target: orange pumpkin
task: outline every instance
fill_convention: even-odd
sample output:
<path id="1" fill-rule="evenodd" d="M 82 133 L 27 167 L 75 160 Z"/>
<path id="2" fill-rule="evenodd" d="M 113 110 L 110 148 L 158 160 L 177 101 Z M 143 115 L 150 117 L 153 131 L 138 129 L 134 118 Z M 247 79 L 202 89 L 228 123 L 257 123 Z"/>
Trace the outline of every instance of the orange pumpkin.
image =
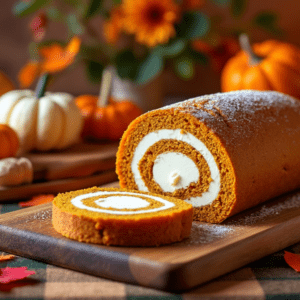
<path id="1" fill-rule="evenodd" d="M 288 94 L 300 99 L 300 49 L 290 44 L 274 40 L 269 40 L 261 43 L 253 44 L 253 51 L 246 35 L 242 35 L 240 41 L 242 49 L 238 54 L 230 59 L 226 64 L 222 72 L 221 79 L 221 88 L 222 92 L 245 89 L 266 90 L 273 90 Z"/>
<path id="2" fill-rule="evenodd" d="M 6 158 L 7 157 L 11 157 L 15 156 L 19 148 L 19 139 L 17 134 L 12 128 L 5 124 L 0 124 L 0 146 L 1 144 L 0 151 L 0 159 Z"/>
<path id="3" fill-rule="evenodd" d="M 9 91 L 13 90 L 15 88 L 13 83 L 12 82 L 4 73 L 0 71 L 0 96 Z"/>
<path id="4" fill-rule="evenodd" d="M 130 101 L 126 100 L 122 101 L 115 101 L 111 98 L 108 105 L 104 106 L 98 106 L 99 99 L 97 96 L 87 95 L 83 95 L 76 98 L 76 103 L 79 108 L 84 119 L 84 126 L 82 134 L 83 137 L 92 137 L 98 139 L 105 139 L 116 140 L 121 138 L 123 133 L 131 122 L 142 113 L 141 109 L 136 105 Z"/>

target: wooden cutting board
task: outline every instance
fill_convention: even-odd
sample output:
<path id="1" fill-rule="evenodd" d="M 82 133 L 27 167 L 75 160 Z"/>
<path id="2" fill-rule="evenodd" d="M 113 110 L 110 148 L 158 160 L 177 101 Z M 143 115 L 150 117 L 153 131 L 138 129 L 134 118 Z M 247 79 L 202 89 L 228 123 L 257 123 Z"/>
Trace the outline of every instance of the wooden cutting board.
<path id="1" fill-rule="evenodd" d="M 0 249 L 8 252 L 86 273 L 107 278 L 155 288 L 170 291 L 179 291 L 191 288 L 252 262 L 286 247 L 300 240 L 300 191 L 270 201 L 262 205 L 231 218 L 222 224 L 214 225 L 197 222 L 193 222 L 192 232 L 189 238 L 179 243 L 160 247 L 121 247 L 103 246 L 77 242 L 63 237 L 52 228 L 51 221 L 51 203 L 5 214 L 0 216 L 0 234 L 1 238 Z"/>
<path id="2" fill-rule="evenodd" d="M 34 180 L 31 184 L 27 184 L 11 187 L 0 187 L 0 201 L 7 201 L 17 199 L 27 198 L 37 194 L 53 193 L 54 194 L 96 185 L 100 185 L 117 180 L 117 176 L 115 172 L 115 167 L 116 155 L 118 147 L 118 142 L 113 142 L 93 143 L 83 142 L 64 150 L 47 152 L 34 152 L 24 155 L 33 163 L 34 175 Z"/>

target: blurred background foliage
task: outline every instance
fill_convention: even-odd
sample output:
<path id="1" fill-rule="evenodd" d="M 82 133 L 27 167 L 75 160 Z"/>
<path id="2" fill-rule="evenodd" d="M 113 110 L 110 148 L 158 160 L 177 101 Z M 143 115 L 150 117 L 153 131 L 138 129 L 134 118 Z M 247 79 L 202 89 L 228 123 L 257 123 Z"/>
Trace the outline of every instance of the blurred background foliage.
<path id="1" fill-rule="evenodd" d="M 191 80 L 195 75 L 197 65 L 206 65 L 218 72 L 221 71 L 228 58 L 232 56 L 239 50 L 238 37 L 241 33 L 246 33 L 251 37 L 254 29 L 259 29 L 276 38 L 282 36 L 284 32 L 279 25 L 279 17 L 278 12 L 267 10 L 258 11 L 248 21 L 243 18 L 249 4 L 247 0 L 127 0 L 35 0 L 27 1 L 23 0 L 15 3 L 12 10 L 15 17 L 22 18 L 27 17 L 31 38 L 28 42 L 29 57 L 28 62 L 40 60 L 40 49 L 53 44 L 66 45 L 72 37 L 76 36 L 81 39 L 81 46 L 76 58 L 68 68 L 72 70 L 76 64 L 84 64 L 86 78 L 92 83 L 99 83 L 101 79 L 104 68 L 110 65 L 115 67 L 120 77 L 129 79 L 139 84 L 145 84 L 160 74 L 165 69 L 169 69 L 180 78 L 184 80 Z M 59 23 L 66 33 L 64 38 L 56 37 L 55 33 L 48 34 L 52 23 Z M 206 1 L 217 7 L 219 13 L 211 16 L 203 10 Z M 224 11 L 230 14 L 233 23 L 229 26 L 224 23 Z M 174 13 L 174 17 L 167 21 L 162 17 L 170 12 Z M 141 22 L 138 28 L 134 28 L 134 22 Z M 138 15 L 143 16 L 142 21 L 135 19 Z"/>

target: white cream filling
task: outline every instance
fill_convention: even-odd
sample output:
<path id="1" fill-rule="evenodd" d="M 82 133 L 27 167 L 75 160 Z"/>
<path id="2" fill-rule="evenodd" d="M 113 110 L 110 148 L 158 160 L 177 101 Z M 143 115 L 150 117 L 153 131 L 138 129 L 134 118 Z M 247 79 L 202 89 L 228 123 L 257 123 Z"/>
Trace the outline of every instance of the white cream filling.
<path id="1" fill-rule="evenodd" d="M 193 147 L 198 151 L 199 151 L 207 163 L 210 170 L 212 180 L 207 191 L 200 196 L 193 197 L 184 200 L 190 203 L 195 207 L 200 207 L 212 203 L 218 196 L 220 189 L 220 172 L 213 156 L 203 142 L 202 142 L 193 135 L 189 133 L 182 134 L 181 129 L 162 129 L 150 133 L 142 139 L 136 148 L 132 159 L 131 168 L 134 178 L 139 190 L 148 191 L 148 189 L 143 180 L 139 170 L 139 163 L 148 149 L 150 147 L 156 143 L 164 139 L 168 139 L 179 140 L 185 142 Z M 176 171 L 180 173 L 180 181 L 187 182 L 194 182 L 189 180 L 189 173 L 186 172 L 184 164 L 180 164 L 179 168 L 177 165 Z M 155 180 L 162 175 L 157 173 Z M 164 181 L 163 177 L 158 183 Z M 156 167 L 154 162 L 153 172 Z M 181 162 L 185 161 L 182 158 Z M 166 193 L 168 191 L 163 189 Z M 169 176 L 165 177 L 169 179 Z"/>
<path id="2" fill-rule="evenodd" d="M 176 205 L 175 204 L 164 199 L 155 196 L 147 195 L 142 194 L 141 197 L 148 198 L 159 202 L 163 204 L 163 206 L 155 208 L 149 209 L 143 209 L 136 211 L 120 211 L 111 209 L 109 210 L 104 208 L 125 209 L 135 209 L 144 208 L 148 207 L 150 203 L 143 199 L 129 196 L 137 196 L 140 194 L 127 192 L 117 191 L 99 191 L 93 193 L 83 194 L 76 197 L 71 200 L 71 202 L 76 208 L 97 212 L 105 213 L 110 214 L 125 215 L 132 214 L 151 213 L 159 211 L 166 210 Z M 85 205 L 82 201 L 92 197 L 107 195 L 114 194 L 103 199 L 101 198 L 94 201 L 95 204 L 99 206 L 99 208 L 89 206 Z"/>
<path id="3" fill-rule="evenodd" d="M 158 155 L 154 163 L 153 170 L 153 178 L 163 191 L 168 192 L 173 192 L 177 189 L 183 188 L 187 188 L 192 182 L 197 182 L 199 179 L 199 170 L 193 160 L 187 156 L 181 153 L 171 152 L 166 152 Z"/>
<path id="4" fill-rule="evenodd" d="M 127 196 L 121 196 L 123 197 L 117 196 L 110 196 L 110 197 L 102 199 L 95 201 L 96 204 L 100 206 L 105 208 L 126 209 L 135 209 L 144 208 L 148 206 L 149 206 L 149 202 L 140 198 Z"/>

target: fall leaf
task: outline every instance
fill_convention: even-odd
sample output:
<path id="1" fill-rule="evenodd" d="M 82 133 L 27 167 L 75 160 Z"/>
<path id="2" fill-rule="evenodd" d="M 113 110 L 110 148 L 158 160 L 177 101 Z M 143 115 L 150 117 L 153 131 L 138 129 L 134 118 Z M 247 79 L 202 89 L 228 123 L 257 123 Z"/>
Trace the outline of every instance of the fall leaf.
<path id="1" fill-rule="evenodd" d="M 2 254 L 1 256 L 0 254 L 0 262 L 11 260 L 15 258 L 15 255 L 11 255 L 11 254 L 6 255 Z"/>
<path id="2" fill-rule="evenodd" d="M 27 267 L 19 267 L 15 268 L 5 267 L 7 268 L 0 269 L 0 283 L 5 284 L 9 283 L 13 281 L 20 280 L 26 278 L 31 275 L 35 274 L 35 271 L 29 271 L 28 272 Z"/>
<path id="3" fill-rule="evenodd" d="M 295 270 L 295 271 L 300 272 L 300 256 L 299 254 L 295 254 L 287 251 L 285 251 L 284 258 L 287 264 Z"/>
<path id="4" fill-rule="evenodd" d="M 0 292 L 4 292 L 7 293 L 12 291 L 12 289 L 16 288 L 21 287 L 38 284 L 39 282 L 40 281 L 30 278 L 22 280 L 16 281 L 15 281 L 5 284 L 0 284 Z"/>
<path id="5" fill-rule="evenodd" d="M 32 197 L 29 201 L 19 202 L 18 206 L 19 205 L 21 207 L 25 207 L 34 206 L 38 205 L 52 202 L 53 198 L 54 200 L 54 195 L 52 194 L 43 194 Z"/>

